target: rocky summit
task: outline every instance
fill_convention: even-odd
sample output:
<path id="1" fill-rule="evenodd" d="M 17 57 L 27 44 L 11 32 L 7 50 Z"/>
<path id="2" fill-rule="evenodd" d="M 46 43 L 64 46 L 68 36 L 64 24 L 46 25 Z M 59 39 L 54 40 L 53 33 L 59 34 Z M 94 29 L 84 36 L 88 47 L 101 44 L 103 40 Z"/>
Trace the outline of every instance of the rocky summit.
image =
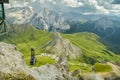
<path id="1" fill-rule="evenodd" d="M 72 44 L 68 39 L 63 39 L 65 38 L 61 37 L 60 33 L 57 32 L 53 34 L 55 35 L 53 40 L 45 44 L 43 47 L 44 48 L 47 50 L 51 51 L 49 52 L 51 53 L 59 55 L 64 54 L 70 58 L 71 59 L 75 59 L 82 54 L 82 50 L 78 47 Z"/>

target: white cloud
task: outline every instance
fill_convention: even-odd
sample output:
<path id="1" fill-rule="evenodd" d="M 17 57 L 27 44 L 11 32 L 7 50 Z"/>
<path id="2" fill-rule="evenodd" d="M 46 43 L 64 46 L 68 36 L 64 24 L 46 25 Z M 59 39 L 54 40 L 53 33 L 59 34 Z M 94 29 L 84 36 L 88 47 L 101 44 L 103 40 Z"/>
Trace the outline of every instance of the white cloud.
<path id="1" fill-rule="evenodd" d="M 98 14 L 109 14 L 109 10 L 106 9 L 103 5 L 99 5 L 99 2 L 96 0 L 87 0 L 85 1 L 80 1 L 85 5 L 80 9 L 84 10 L 84 13 L 87 14 L 93 14 L 91 13 Z"/>
<path id="2" fill-rule="evenodd" d="M 83 3 L 79 2 L 77 1 L 79 0 L 63 0 L 65 1 L 61 1 L 68 6 L 74 7 L 78 7 L 83 6 Z"/>
<path id="3" fill-rule="evenodd" d="M 53 8 L 55 6 L 54 10 L 55 9 L 57 10 L 60 9 L 66 11 L 72 12 L 72 11 L 74 12 L 86 14 L 119 14 L 120 9 L 120 5 L 118 4 L 112 4 L 113 0 L 37 0 L 38 1 L 42 4 L 45 4 L 43 5 L 48 6 L 48 4 L 53 5 L 55 5 L 51 7 Z M 35 0 L 10 0 L 11 7 L 12 5 L 13 7 L 18 6 L 24 6 L 29 5 L 27 4 L 35 1 L 37 1 Z M 115 0 L 116 2 L 118 1 L 116 0 Z M 9 7 L 10 6 L 9 4 L 9 6 L 6 7 Z M 57 6 L 59 7 L 56 7 Z"/>

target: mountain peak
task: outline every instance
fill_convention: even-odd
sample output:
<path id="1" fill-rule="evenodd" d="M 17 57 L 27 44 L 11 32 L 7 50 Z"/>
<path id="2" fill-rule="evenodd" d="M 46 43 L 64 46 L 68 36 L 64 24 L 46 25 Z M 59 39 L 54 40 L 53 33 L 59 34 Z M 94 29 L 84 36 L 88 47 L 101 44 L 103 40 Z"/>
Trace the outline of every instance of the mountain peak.
<path id="1" fill-rule="evenodd" d="M 74 45 L 67 39 L 62 38 L 60 34 L 61 33 L 55 32 L 54 34 L 55 36 L 53 40 L 49 42 L 45 45 L 44 45 L 43 49 L 44 48 L 47 50 L 51 50 L 50 53 L 58 55 L 64 54 L 71 59 L 76 59 L 76 57 L 80 56 L 82 53 L 81 49 Z"/>

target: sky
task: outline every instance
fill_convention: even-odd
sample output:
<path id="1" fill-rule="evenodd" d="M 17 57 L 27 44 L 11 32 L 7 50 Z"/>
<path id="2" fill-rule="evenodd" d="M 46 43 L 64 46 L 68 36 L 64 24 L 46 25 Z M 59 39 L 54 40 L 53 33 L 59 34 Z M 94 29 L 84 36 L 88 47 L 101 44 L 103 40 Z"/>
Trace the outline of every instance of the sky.
<path id="1" fill-rule="evenodd" d="M 48 4 L 52 5 L 52 6 L 60 9 L 60 8 L 64 10 L 64 11 L 73 12 L 71 11 L 78 13 L 85 14 L 83 15 L 92 14 L 103 14 L 116 15 L 120 15 L 120 0 L 10 0 L 10 4 L 12 5 L 5 5 L 8 7 L 12 6 L 13 7 L 20 6 L 24 6 L 22 5 L 27 6 L 29 4 L 31 4 L 36 1 L 39 2 L 39 3 L 47 6 Z M 64 8 L 61 8 L 62 7 Z"/>

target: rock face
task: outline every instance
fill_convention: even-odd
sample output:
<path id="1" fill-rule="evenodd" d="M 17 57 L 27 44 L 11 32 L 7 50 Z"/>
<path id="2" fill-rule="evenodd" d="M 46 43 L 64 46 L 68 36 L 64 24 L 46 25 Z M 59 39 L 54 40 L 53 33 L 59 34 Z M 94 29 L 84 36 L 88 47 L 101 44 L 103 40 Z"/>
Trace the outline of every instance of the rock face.
<path id="1" fill-rule="evenodd" d="M 65 55 L 61 55 L 57 63 L 51 65 L 47 64 L 43 66 L 36 68 L 31 68 L 33 69 L 28 68 L 23 59 L 23 55 L 16 49 L 16 46 L 9 44 L 5 44 L 7 43 L 0 42 L 0 80 L 119 80 L 120 78 L 120 67 L 110 63 L 108 63 L 113 69 L 113 71 L 111 72 L 109 72 L 105 74 L 86 73 L 77 77 L 73 77 L 78 74 L 79 76 L 79 70 L 74 71 L 72 74 L 72 75 L 70 74 L 68 69 L 69 69 L 68 63 L 67 61 L 67 57 Z M 56 34 L 60 36 L 58 33 Z"/>
<path id="2" fill-rule="evenodd" d="M 111 63 L 106 63 L 111 66 L 113 71 L 108 73 L 105 75 L 103 75 L 106 80 L 120 80 L 120 67 Z"/>
<path id="3" fill-rule="evenodd" d="M 41 8 L 39 11 L 35 12 L 33 7 L 29 6 L 25 7 L 23 7 L 11 8 L 7 10 L 6 11 L 7 14 L 6 15 L 8 21 L 11 25 L 14 24 L 30 24 L 38 28 L 38 29 L 45 30 L 54 31 L 58 31 L 65 32 L 63 31 L 68 30 L 70 29 L 70 25 L 67 23 L 67 19 L 58 13 L 54 10 L 50 10 L 47 8 Z"/>
<path id="4" fill-rule="evenodd" d="M 55 54 L 59 55 L 64 54 L 70 58 L 71 59 L 75 59 L 78 55 L 79 57 L 81 53 L 82 55 L 82 53 L 81 49 L 72 44 L 69 40 L 62 38 L 60 34 L 57 32 L 53 34 L 55 34 L 55 35 L 54 39 L 50 42 L 49 42 L 44 46 L 42 47 L 44 48 L 49 51 L 51 51 L 49 52 Z"/>
<path id="5" fill-rule="evenodd" d="M 57 70 L 59 69 L 54 65 L 44 65 L 46 66 L 42 66 L 38 68 L 33 69 L 38 75 L 39 73 L 39 80 L 65 80 L 65 77 L 64 79 L 63 74 L 61 70 Z"/>
<path id="6" fill-rule="evenodd" d="M 10 24 L 24 24 L 28 23 L 31 17 L 33 16 L 34 12 L 33 8 L 29 6 L 25 6 L 27 7 L 22 7 L 11 8 L 7 10 L 6 9 L 6 14 L 7 20 L 8 20 Z"/>
<path id="7" fill-rule="evenodd" d="M 91 74 L 93 73 L 85 75 L 84 80 L 104 80 L 104 78 L 99 74 Z"/>
<path id="8" fill-rule="evenodd" d="M 24 79 L 28 78 L 29 79 L 34 80 L 33 76 L 29 73 L 31 72 L 29 68 L 28 69 L 23 59 L 23 55 L 18 51 L 17 50 L 15 46 L 13 45 L 8 44 L 1 42 L 0 43 L 0 78 L 2 79 L 6 78 L 5 79 L 9 78 L 13 79 L 12 78 L 20 79 Z"/>
<path id="9" fill-rule="evenodd" d="M 30 24 L 34 25 L 35 26 L 40 29 L 43 29 L 51 31 L 59 31 L 63 32 L 65 30 L 69 30 L 70 28 L 69 24 L 67 22 L 66 18 L 62 16 L 53 10 L 50 10 L 46 8 L 41 9 L 37 14 L 36 12 L 30 20 Z"/>
<path id="10" fill-rule="evenodd" d="M 62 64 L 50 65 L 46 65 L 36 68 L 32 69 L 28 68 L 23 59 L 23 55 L 18 51 L 17 50 L 15 46 L 10 44 L 5 44 L 7 43 L 0 42 L 0 80 L 2 79 L 2 80 L 6 79 L 4 80 L 65 80 L 65 77 L 62 75 L 66 75 L 67 73 L 66 69 L 63 67 L 62 67 L 63 65 Z"/>

